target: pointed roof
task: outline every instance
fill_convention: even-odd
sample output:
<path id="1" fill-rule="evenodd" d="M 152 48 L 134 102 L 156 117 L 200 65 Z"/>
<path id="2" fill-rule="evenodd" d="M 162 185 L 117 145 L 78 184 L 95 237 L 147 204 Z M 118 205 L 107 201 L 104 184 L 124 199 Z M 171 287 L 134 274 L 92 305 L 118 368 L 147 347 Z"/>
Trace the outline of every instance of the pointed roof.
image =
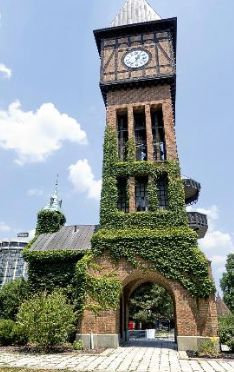
<path id="1" fill-rule="evenodd" d="M 58 189 L 58 181 L 59 175 L 57 175 L 56 180 L 54 193 L 51 195 L 49 203 L 42 209 L 44 210 L 57 211 L 61 211 L 62 204 L 62 200 L 59 198 Z"/>
<path id="2" fill-rule="evenodd" d="M 127 0 L 114 19 L 112 23 L 112 27 L 116 27 L 131 24 L 147 22 L 156 20 L 160 20 L 161 18 L 147 2 L 146 0 Z"/>

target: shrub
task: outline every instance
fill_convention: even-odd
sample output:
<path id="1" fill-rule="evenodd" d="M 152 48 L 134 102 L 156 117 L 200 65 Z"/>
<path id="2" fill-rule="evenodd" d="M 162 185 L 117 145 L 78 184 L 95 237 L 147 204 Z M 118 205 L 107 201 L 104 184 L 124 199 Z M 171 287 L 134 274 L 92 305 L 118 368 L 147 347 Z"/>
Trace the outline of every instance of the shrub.
<path id="1" fill-rule="evenodd" d="M 76 350 L 83 350 L 84 348 L 83 341 L 81 340 L 77 340 L 79 341 L 74 341 L 73 344 L 73 349 Z"/>
<path id="2" fill-rule="evenodd" d="M 10 319 L 0 319 L 0 345 L 4 346 L 13 345 L 23 345 L 27 344 L 28 338 L 25 333 L 21 326 Z"/>
<path id="3" fill-rule="evenodd" d="M 19 308 L 22 303 L 28 296 L 28 286 L 27 282 L 23 279 L 18 279 L 16 280 L 11 282 L 4 285 L 0 290 L 0 318 L 6 319 L 10 319 L 15 320 L 17 312 L 18 312 Z"/>
<path id="4" fill-rule="evenodd" d="M 14 321 L 5 319 L 0 319 L 0 345 L 5 346 L 10 345 L 13 343 L 14 339 L 14 333 L 13 329 L 15 324 Z"/>
<path id="5" fill-rule="evenodd" d="M 234 314 L 232 313 L 233 314 L 226 315 L 219 318 L 219 334 L 221 343 L 227 345 L 229 348 L 230 346 L 231 351 L 234 352 Z"/>
<path id="6" fill-rule="evenodd" d="M 198 355 L 201 356 L 217 357 L 219 354 L 219 352 L 217 346 L 217 338 L 211 338 L 211 339 L 203 341 L 199 346 L 198 349 Z"/>
<path id="7" fill-rule="evenodd" d="M 33 343 L 40 347 L 41 349 L 46 350 L 54 346 L 60 345 L 67 341 L 69 335 L 73 330 L 76 317 L 73 306 L 67 303 L 67 298 L 63 295 L 61 291 L 56 291 L 51 294 L 43 293 L 35 296 L 21 305 L 17 318 L 17 322 L 24 331 L 27 336 L 28 336 L 29 342 Z"/>
<path id="8" fill-rule="evenodd" d="M 13 335 L 14 335 L 13 339 L 13 343 L 16 345 L 21 345 L 19 346 L 26 345 L 28 342 L 28 337 L 25 331 L 25 330 L 20 324 L 16 323 L 15 322 L 13 329 Z"/>

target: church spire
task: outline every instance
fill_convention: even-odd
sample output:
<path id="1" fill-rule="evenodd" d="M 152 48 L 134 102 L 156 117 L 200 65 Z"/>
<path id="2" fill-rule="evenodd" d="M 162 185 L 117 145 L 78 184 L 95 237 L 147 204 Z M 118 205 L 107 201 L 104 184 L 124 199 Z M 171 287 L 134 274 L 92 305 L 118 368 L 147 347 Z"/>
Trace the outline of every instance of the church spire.
<path id="1" fill-rule="evenodd" d="M 62 203 L 62 199 L 59 198 L 58 189 L 58 185 L 59 175 L 57 174 L 55 186 L 54 193 L 51 195 L 49 203 L 44 209 L 44 210 L 57 211 L 61 211 Z"/>
<path id="2" fill-rule="evenodd" d="M 112 27 L 122 26 L 125 25 L 139 23 L 147 22 L 156 20 L 160 20 L 161 18 L 148 3 L 146 0 L 126 0 L 125 4 L 123 6 L 112 22 Z"/>

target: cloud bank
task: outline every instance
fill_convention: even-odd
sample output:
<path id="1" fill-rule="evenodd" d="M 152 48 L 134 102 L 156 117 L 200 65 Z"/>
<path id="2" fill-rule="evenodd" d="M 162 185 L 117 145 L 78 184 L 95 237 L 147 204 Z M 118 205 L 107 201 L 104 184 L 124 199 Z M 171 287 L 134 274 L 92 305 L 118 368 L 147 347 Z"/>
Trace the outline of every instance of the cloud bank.
<path id="1" fill-rule="evenodd" d="M 17 155 L 15 162 L 21 165 L 28 163 L 33 163 L 45 161 L 49 156 L 60 149 L 65 141 L 73 142 L 79 144 L 83 144 L 87 143 L 87 136 L 85 131 L 81 129 L 80 124 L 73 118 L 64 113 L 60 113 L 58 109 L 51 103 L 43 103 L 36 112 L 30 111 L 27 112 L 22 110 L 20 102 L 16 101 L 9 105 L 8 109 L 6 111 L 0 110 L 0 147 L 6 150 L 13 150 Z"/>

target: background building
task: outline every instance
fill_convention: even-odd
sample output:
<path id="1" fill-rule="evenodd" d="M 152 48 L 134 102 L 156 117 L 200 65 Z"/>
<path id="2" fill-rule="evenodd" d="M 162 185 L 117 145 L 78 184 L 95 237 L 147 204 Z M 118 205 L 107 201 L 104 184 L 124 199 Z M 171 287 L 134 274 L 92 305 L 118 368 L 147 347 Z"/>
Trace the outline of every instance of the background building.
<path id="1" fill-rule="evenodd" d="M 25 233 L 19 233 L 16 238 L 7 239 L 0 241 L 0 286 L 5 284 L 12 280 L 20 278 L 27 278 L 27 264 L 24 260 L 22 254 L 23 249 L 28 243 L 30 239 L 29 232 Z"/>

